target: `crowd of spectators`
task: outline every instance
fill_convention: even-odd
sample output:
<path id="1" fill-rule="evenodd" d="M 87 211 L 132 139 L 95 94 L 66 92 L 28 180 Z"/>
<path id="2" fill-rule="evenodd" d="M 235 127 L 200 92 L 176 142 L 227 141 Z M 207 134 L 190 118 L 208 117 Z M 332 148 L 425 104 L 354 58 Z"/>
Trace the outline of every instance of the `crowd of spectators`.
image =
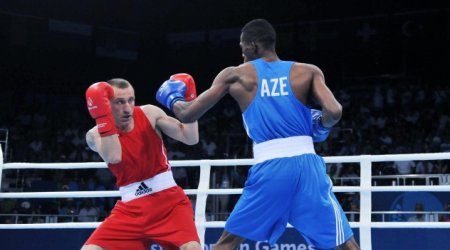
<path id="1" fill-rule="evenodd" d="M 444 83 L 431 85 L 415 80 L 386 79 L 376 83 L 342 88 L 332 88 L 338 100 L 342 103 L 344 112 L 342 119 L 334 129 L 327 141 L 316 144 L 316 151 L 323 156 L 343 155 L 421 153 L 450 151 L 449 117 L 448 109 L 450 105 L 450 87 Z M 87 147 L 84 137 L 85 133 L 94 123 L 89 117 L 82 97 L 64 96 L 46 94 L 7 92 L 0 93 L 2 112 L 0 119 L 0 127 L 8 130 L 8 150 L 5 155 L 6 162 L 97 162 L 102 161 L 97 153 L 93 152 Z M 194 146 L 187 146 L 165 137 L 169 160 L 200 159 L 251 158 L 251 142 L 243 130 L 241 116 L 237 106 L 231 98 L 226 97 L 223 101 L 199 121 L 201 143 Z M 107 169 L 91 170 L 3 170 L 2 192 L 21 191 L 65 191 L 116 190 L 114 178 Z M 90 198 L 88 199 L 17 199 L 6 199 L 0 202 L 0 214 L 57 215 L 55 221 L 101 221 L 107 214 L 115 203 L 116 198 Z M 374 163 L 373 175 L 418 174 L 450 174 L 449 161 L 437 161 L 411 162 Z M 248 167 L 230 167 L 213 169 L 211 185 L 215 188 L 243 187 Z M 328 172 L 335 185 L 359 185 L 359 167 L 353 164 L 328 164 Z M 238 197 L 234 195 L 228 196 L 211 196 L 208 202 L 209 215 L 216 213 L 215 219 L 225 219 Z M 198 184 L 199 170 L 195 168 L 174 168 L 174 175 L 177 182 L 184 188 L 196 188 Z M 357 194 L 337 194 L 345 211 L 356 212 L 348 214 L 351 221 L 356 220 L 359 202 Z M 19 223 L 42 222 L 42 217 L 36 216 L 20 217 Z M 13 218 L 2 216 L 0 223 L 14 223 Z"/>

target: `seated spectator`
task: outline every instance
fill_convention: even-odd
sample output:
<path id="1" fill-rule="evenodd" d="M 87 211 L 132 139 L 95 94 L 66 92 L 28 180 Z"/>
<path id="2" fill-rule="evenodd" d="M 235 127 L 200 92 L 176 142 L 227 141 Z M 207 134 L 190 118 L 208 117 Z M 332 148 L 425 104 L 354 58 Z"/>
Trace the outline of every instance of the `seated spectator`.
<path id="1" fill-rule="evenodd" d="M 415 164 L 413 161 L 409 160 L 405 161 L 394 161 L 393 165 L 394 171 L 395 169 L 396 174 L 406 175 L 407 174 L 413 174 L 414 172 Z M 404 146 L 400 146 L 395 149 L 395 153 L 399 154 L 403 154 L 406 153 L 406 149 Z"/>
<path id="2" fill-rule="evenodd" d="M 352 222 L 359 221 L 359 213 L 360 209 L 359 208 L 359 196 L 354 193 L 344 193 L 342 204 L 344 211 L 346 211 L 347 219 Z"/>
<path id="3" fill-rule="evenodd" d="M 34 217 L 23 216 L 24 215 L 31 214 L 29 215 L 33 214 L 34 207 L 32 205 L 30 201 L 26 200 L 25 200 L 20 203 L 17 209 L 17 214 L 23 215 L 21 216 L 19 216 L 19 221 L 23 221 L 20 223 L 31 223 L 33 218 Z"/>
<path id="4" fill-rule="evenodd" d="M 336 163 L 331 163 L 333 164 L 327 164 L 328 169 L 327 172 L 331 179 L 333 183 L 333 185 L 341 185 L 341 184 L 338 179 L 339 179 L 340 169 L 338 169 L 338 167 Z"/>
<path id="5" fill-rule="evenodd" d="M 213 140 L 209 139 L 204 139 L 204 138 L 201 140 L 203 153 L 204 157 L 208 158 L 209 159 L 214 158 L 214 157 L 216 154 L 217 145 L 216 144 Z"/>
<path id="6" fill-rule="evenodd" d="M 412 161 L 395 161 L 393 166 L 396 171 L 396 173 L 403 175 L 410 174 L 414 173 L 415 163 Z"/>
<path id="7" fill-rule="evenodd" d="M 425 174 L 432 173 L 434 166 L 432 162 L 433 161 L 419 161 L 416 165 L 415 169 L 415 173 L 418 174 Z"/>
<path id="8" fill-rule="evenodd" d="M 97 208 L 93 206 L 91 200 L 89 199 L 85 199 L 83 203 L 82 207 L 79 211 L 78 216 L 78 221 L 81 222 L 93 222 L 97 221 L 99 214 L 99 212 Z"/>
<path id="9" fill-rule="evenodd" d="M 58 222 L 73 222 L 74 220 L 73 216 L 77 213 L 74 200 L 70 198 L 63 200 L 60 201 L 58 209 Z"/>
<path id="10" fill-rule="evenodd" d="M 426 221 L 425 216 L 423 212 L 424 211 L 424 207 L 422 203 L 416 203 L 415 206 L 415 211 L 420 212 L 414 215 L 409 217 L 408 220 L 410 222 L 421 222 Z"/>

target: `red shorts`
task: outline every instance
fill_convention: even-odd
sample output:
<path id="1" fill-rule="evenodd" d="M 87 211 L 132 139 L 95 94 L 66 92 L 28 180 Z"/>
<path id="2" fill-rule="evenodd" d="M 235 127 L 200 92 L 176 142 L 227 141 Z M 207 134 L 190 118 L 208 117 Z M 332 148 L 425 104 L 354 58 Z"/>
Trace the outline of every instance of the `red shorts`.
<path id="1" fill-rule="evenodd" d="M 200 242 L 194 222 L 194 215 L 191 202 L 180 187 L 176 186 L 156 193 L 138 198 L 125 203 L 121 201 L 118 201 L 108 217 L 104 221 L 92 234 L 85 244 L 94 244 L 109 250 L 136 249 L 148 250 L 152 243 L 156 243 L 160 245 L 165 249 L 179 249 L 180 246 L 188 242 L 193 241 Z"/>

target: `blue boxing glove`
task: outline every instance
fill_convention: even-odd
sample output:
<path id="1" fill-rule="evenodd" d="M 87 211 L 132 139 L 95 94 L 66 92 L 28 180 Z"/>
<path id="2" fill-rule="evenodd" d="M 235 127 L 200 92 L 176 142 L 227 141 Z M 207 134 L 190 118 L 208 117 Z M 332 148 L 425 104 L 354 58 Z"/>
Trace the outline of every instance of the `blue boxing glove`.
<path id="1" fill-rule="evenodd" d="M 314 109 L 311 109 L 312 123 L 312 137 L 314 142 L 322 142 L 326 140 L 331 130 L 331 128 L 327 128 L 323 126 L 321 121 L 322 117 L 322 111 Z"/>
<path id="2" fill-rule="evenodd" d="M 166 107 L 172 111 L 173 111 L 173 106 L 176 101 L 185 101 L 185 94 L 187 86 L 184 82 L 177 80 L 171 80 L 169 79 L 163 83 L 156 93 L 156 98 L 158 102 Z"/>

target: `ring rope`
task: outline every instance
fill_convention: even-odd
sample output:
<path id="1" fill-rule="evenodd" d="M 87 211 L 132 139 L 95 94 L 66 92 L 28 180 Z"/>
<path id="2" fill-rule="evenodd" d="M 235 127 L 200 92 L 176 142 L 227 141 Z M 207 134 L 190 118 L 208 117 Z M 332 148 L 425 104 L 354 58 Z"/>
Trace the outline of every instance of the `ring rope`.
<path id="1" fill-rule="evenodd" d="M 360 192 L 360 222 L 350 222 L 351 227 L 359 227 L 360 235 L 360 244 L 364 249 L 371 250 L 371 228 L 450 228 L 450 222 L 371 222 L 371 196 L 372 192 L 390 192 L 394 191 L 405 192 L 427 191 L 432 192 L 450 192 L 450 185 L 432 186 L 372 186 L 371 182 L 372 176 L 371 170 L 372 162 L 381 162 L 415 160 L 450 160 L 450 153 L 423 153 L 421 154 L 364 155 L 356 156 L 338 156 L 324 157 L 325 163 L 360 163 L 361 168 L 360 175 L 360 186 L 340 187 L 333 187 L 334 192 Z M 191 160 L 169 161 L 172 167 L 200 167 L 200 177 L 198 189 L 185 189 L 186 195 L 196 195 L 195 217 L 199 235 L 203 246 L 206 228 L 224 228 L 225 221 L 206 221 L 206 199 L 209 194 L 241 194 L 243 189 L 209 189 L 211 166 L 253 165 L 254 159 L 223 159 L 221 160 Z M 46 198 L 85 197 L 119 197 L 119 191 L 75 191 L 70 192 L 42 192 L 0 193 L 0 198 Z M 74 169 L 107 168 L 106 164 L 101 162 L 75 163 L 3 163 L 3 155 L 0 149 L 0 175 L 3 169 Z M 0 229 L 49 228 L 96 228 L 101 222 L 73 222 L 71 223 L 51 223 L 29 224 L 0 224 Z"/>

